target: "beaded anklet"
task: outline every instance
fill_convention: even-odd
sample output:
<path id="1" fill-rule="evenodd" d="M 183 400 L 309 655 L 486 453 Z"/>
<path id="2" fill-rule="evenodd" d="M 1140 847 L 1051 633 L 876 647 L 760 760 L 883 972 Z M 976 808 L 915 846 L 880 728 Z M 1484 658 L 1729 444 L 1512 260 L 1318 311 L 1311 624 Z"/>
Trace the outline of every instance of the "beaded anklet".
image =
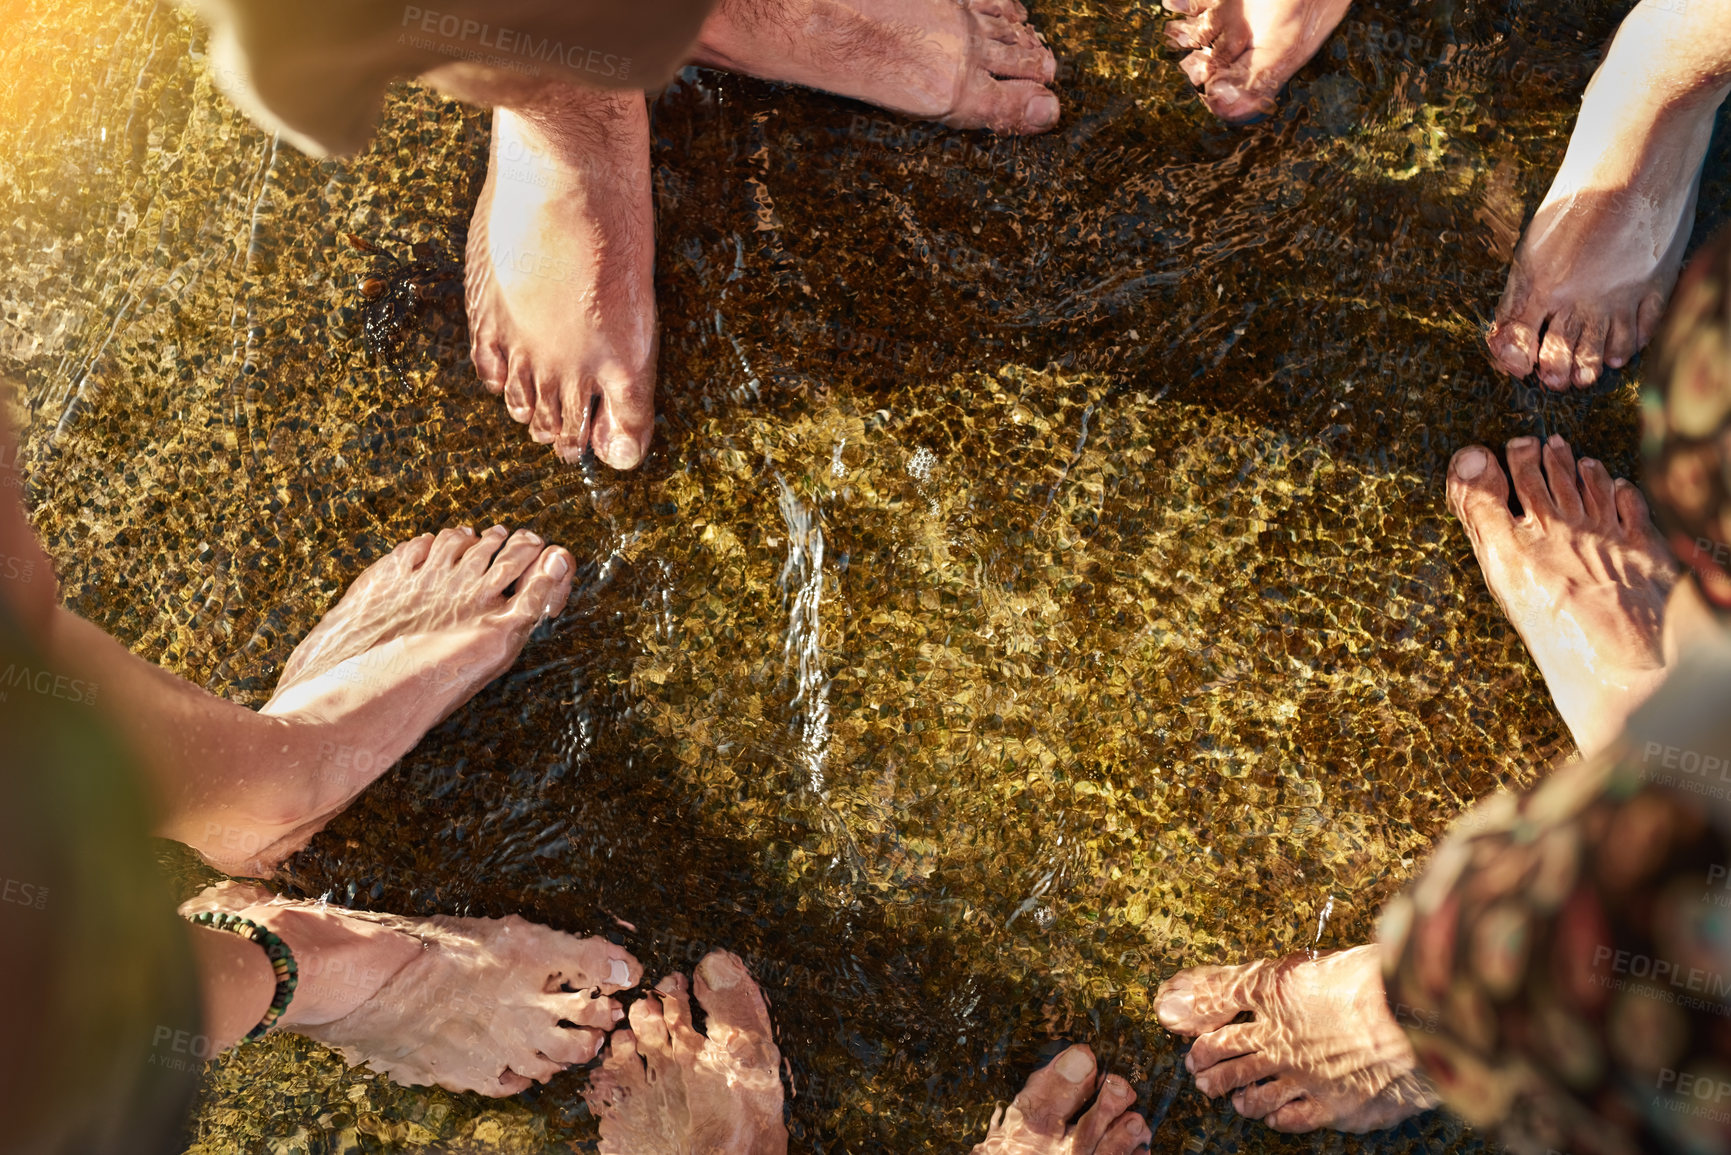
<path id="1" fill-rule="evenodd" d="M 245 1035 L 243 1041 L 252 1041 L 262 1036 L 278 1021 L 289 1005 L 298 984 L 298 967 L 291 950 L 281 938 L 254 921 L 226 912 L 204 911 L 188 917 L 191 923 L 235 934 L 254 942 L 264 948 L 277 980 L 273 1000 L 259 1024 Z"/>

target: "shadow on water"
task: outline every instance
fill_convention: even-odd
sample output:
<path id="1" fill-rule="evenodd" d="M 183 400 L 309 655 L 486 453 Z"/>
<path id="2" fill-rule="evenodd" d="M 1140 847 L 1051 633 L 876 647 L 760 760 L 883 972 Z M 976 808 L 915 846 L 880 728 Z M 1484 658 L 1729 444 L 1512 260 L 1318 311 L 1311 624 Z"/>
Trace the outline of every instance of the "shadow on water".
<path id="1" fill-rule="evenodd" d="M 1619 15 L 1614 5 L 1359 7 L 1263 125 L 1229 131 L 1201 111 L 1161 44 L 1157 5 L 1042 7 L 1035 18 L 1062 56 L 1066 120 L 1040 141 L 948 132 L 819 95 L 693 70 L 654 103 L 661 363 L 656 453 L 633 475 L 556 464 L 474 382 L 460 310 L 435 303 L 404 332 L 395 373 L 368 348 L 362 282 L 380 267 L 349 235 L 406 260 L 415 241 L 458 248 L 488 142 L 485 118 L 406 85 L 394 94 L 378 144 L 351 164 L 309 161 L 248 126 L 212 91 L 193 24 L 167 7 L 12 0 L 0 48 L 1 368 L 18 380 L 34 514 L 75 608 L 172 671 L 254 706 L 265 700 L 291 648 L 364 565 L 402 538 L 448 523 L 525 525 L 574 550 L 581 589 L 508 675 L 441 727 L 288 865 L 291 891 L 401 913 L 506 914 L 618 938 L 656 974 L 721 945 L 745 954 L 770 991 L 791 1071 L 795 1142 L 818 1152 L 957 1150 L 1060 1039 L 1086 1039 L 1132 1080 L 1160 1122 L 1155 1150 L 1469 1150 L 1479 1142 L 1439 1114 L 1376 1137 L 1275 1137 L 1197 1094 L 1149 1010 L 1155 984 L 1180 966 L 1360 942 L 1450 816 L 1569 748 L 1536 674 L 1487 595 L 1437 490 L 1449 454 L 1465 441 L 1560 430 L 1625 472 L 1635 463 L 1634 409 L 1627 381 L 1560 398 L 1509 386 L 1479 343 L 1515 241 L 1560 159 L 1577 97 Z M 593 1140 L 574 1072 L 508 1103 L 389 1085 L 285 1036 L 242 1048 L 210 1066 L 194 1151 L 556 1150 Z M 1702 236 L 1726 205 L 1726 141 L 1717 141 L 1703 194 Z"/>

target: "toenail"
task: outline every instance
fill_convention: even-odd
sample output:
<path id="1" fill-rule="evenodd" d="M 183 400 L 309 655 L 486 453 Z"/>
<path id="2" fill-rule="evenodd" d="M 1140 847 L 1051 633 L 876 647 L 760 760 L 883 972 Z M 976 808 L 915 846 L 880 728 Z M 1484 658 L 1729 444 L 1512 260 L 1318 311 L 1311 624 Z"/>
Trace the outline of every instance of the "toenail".
<path id="1" fill-rule="evenodd" d="M 629 982 L 629 967 L 625 961 L 618 959 L 611 959 L 610 964 L 609 981 L 611 985 L 622 986 Z"/>
<path id="2" fill-rule="evenodd" d="M 548 574 L 556 579 L 564 577 L 569 570 L 569 565 L 563 553 L 552 553 L 546 567 Z"/>
<path id="3" fill-rule="evenodd" d="M 1060 114 L 1060 106 L 1057 97 L 1049 91 L 1043 91 L 1031 97 L 1025 107 L 1025 118 L 1030 127 L 1038 129 L 1045 129 L 1056 123 Z"/>
<path id="4" fill-rule="evenodd" d="M 467 536 L 475 536 L 475 532 L 471 526 L 464 525 L 457 528 L 459 532 Z"/>
<path id="5" fill-rule="evenodd" d="M 506 534 L 508 531 L 506 526 L 496 524 L 489 528 L 487 532 L 491 534 Z"/>
<path id="6" fill-rule="evenodd" d="M 1462 451 L 1457 457 L 1455 467 L 1456 475 L 1464 480 L 1471 480 L 1482 474 L 1488 463 L 1489 455 L 1484 449 L 1475 446 Z"/>
<path id="7" fill-rule="evenodd" d="M 699 967 L 702 976 L 709 987 L 716 990 L 728 990 L 736 986 L 747 977 L 743 966 L 728 955 L 715 955 L 704 959 Z"/>
<path id="8" fill-rule="evenodd" d="M 613 1008 L 611 1013 L 613 1021 L 617 1023 L 626 1018 L 626 1013 L 623 1008 L 616 1005 Z"/>
<path id="9" fill-rule="evenodd" d="M 1067 1082 L 1080 1083 L 1090 1075 L 1094 1069 L 1094 1064 L 1089 1053 L 1081 1049 L 1072 1049 L 1065 1052 L 1054 1065 L 1057 1071 Z"/>
<path id="10" fill-rule="evenodd" d="M 636 440 L 624 434 L 618 434 L 608 442 L 608 462 L 616 468 L 629 468 L 637 464 L 641 458 L 641 450 Z"/>
<path id="11" fill-rule="evenodd" d="M 1134 1139 L 1140 1139 L 1149 1133 L 1146 1123 L 1138 1116 L 1136 1116 L 1131 1119 L 1127 1129 L 1130 1135 Z"/>
<path id="12" fill-rule="evenodd" d="M 1522 436 L 1510 440 L 1506 446 L 1511 449 L 1525 449 L 1536 445 L 1538 440 L 1534 437 L 1528 436 Z"/>
<path id="13" fill-rule="evenodd" d="M 544 544 L 543 539 L 531 530 L 524 530 L 520 532 L 523 540 L 529 544 L 540 545 Z"/>
<path id="14" fill-rule="evenodd" d="M 1548 442 L 1551 446 L 1561 448 L 1566 444 L 1560 434 L 1553 433 L 1548 439 Z"/>

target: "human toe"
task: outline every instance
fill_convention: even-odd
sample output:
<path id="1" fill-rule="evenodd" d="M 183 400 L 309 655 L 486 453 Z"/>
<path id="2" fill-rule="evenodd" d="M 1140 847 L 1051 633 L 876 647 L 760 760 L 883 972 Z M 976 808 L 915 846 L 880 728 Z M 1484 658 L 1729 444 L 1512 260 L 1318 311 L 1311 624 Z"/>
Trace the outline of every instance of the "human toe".
<path id="1" fill-rule="evenodd" d="M 606 1029 L 589 1026 L 566 1026 L 554 1024 L 538 1043 L 540 1051 L 546 1058 L 559 1064 L 563 1067 L 587 1063 L 599 1053 L 607 1038 L 607 1030 L 613 1025 L 609 1023 Z"/>
<path id="2" fill-rule="evenodd" d="M 1240 77 L 1227 76 L 1216 73 L 1208 80 L 1202 96 L 1203 102 L 1215 116 L 1231 124 L 1246 124 L 1269 114 L 1275 106 L 1275 93 L 1264 86 L 1253 84 Z"/>
<path id="3" fill-rule="evenodd" d="M 1032 1074 L 1013 1104 L 1032 1129 L 1044 1134 L 1063 1135 L 1068 1122 L 1090 1098 L 1094 1089 L 1095 1061 L 1091 1048 L 1084 1044 L 1075 1044 L 1060 1052 L 1051 1063 Z"/>
<path id="4" fill-rule="evenodd" d="M 1604 364 L 1612 368 L 1620 369 L 1633 357 L 1637 349 L 1635 316 L 1632 312 L 1622 311 L 1612 315 L 1609 322 L 1604 351 Z"/>
<path id="5" fill-rule="evenodd" d="M 571 593 L 572 557 L 563 547 L 553 546 L 543 551 L 538 562 L 517 583 L 517 592 L 511 597 L 509 613 L 526 624 L 533 625 L 563 611 Z M 602 984 L 603 991 L 634 985 L 634 980 L 630 983 L 612 985 Z"/>
<path id="6" fill-rule="evenodd" d="M 1135 1091 L 1122 1076 L 1111 1074 L 1104 1080 L 1094 1101 L 1077 1121 L 1072 1140 L 1073 1149 L 1078 1152 L 1093 1152 L 1110 1128 L 1135 1100 Z"/>
<path id="7" fill-rule="evenodd" d="M 568 1064 L 555 1061 L 542 1052 L 520 1054 L 512 1059 L 508 1070 L 535 1082 L 544 1083 L 563 1070 Z"/>
<path id="8" fill-rule="evenodd" d="M 493 594 L 500 595 L 521 578 L 544 552 L 546 545 L 540 536 L 529 530 L 519 530 L 512 534 L 492 557 L 487 573 L 487 586 Z"/>
<path id="9" fill-rule="evenodd" d="M 1627 538 L 1658 537 L 1658 532 L 1652 521 L 1650 507 L 1644 495 L 1636 485 L 1626 479 L 1619 478 L 1614 481 L 1614 502 L 1621 533 Z"/>
<path id="10" fill-rule="evenodd" d="M 436 538 L 433 533 L 424 533 L 401 543 L 394 548 L 390 556 L 395 559 L 395 563 L 405 571 L 412 571 L 421 568 L 429 558 Z"/>
<path id="11" fill-rule="evenodd" d="M 987 70 L 995 77 L 1029 79 L 1049 83 L 1054 79 L 1056 70 L 1055 56 L 1043 46 L 1033 46 L 986 41 L 983 50 L 983 61 Z"/>
<path id="12" fill-rule="evenodd" d="M 509 530 L 501 525 L 493 525 L 481 531 L 469 549 L 465 551 L 458 564 L 473 577 L 479 577 L 486 573 L 499 551 L 506 543 L 509 537 Z"/>
<path id="13" fill-rule="evenodd" d="M 566 413 L 562 402 L 562 388 L 557 384 L 536 379 L 534 400 L 528 423 L 531 439 L 541 444 L 555 444 L 564 430 Z"/>
<path id="14" fill-rule="evenodd" d="M 1300 1134 L 1318 1130 L 1331 1124 L 1333 1119 L 1328 1109 L 1319 1101 L 1308 1096 L 1300 1096 L 1262 1116 L 1263 1123 L 1278 1132 Z"/>
<path id="15" fill-rule="evenodd" d="M 563 951 L 559 960 L 561 989 L 568 991 L 598 990 L 605 995 L 636 986 L 642 975 L 641 965 L 633 955 L 622 947 L 602 937 L 577 937 L 561 935 Z"/>
<path id="16" fill-rule="evenodd" d="M 1141 1114 L 1130 1112 L 1122 1115 L 1114 1122 L 1094 1150 L 1094 1155 L 1131 1155 L 1140 1150 L 1145 1150 L 1153 1134 Z"/>
<path id="17" fill-rule="evenodd" d="M 453 567 L 460 562 L 467 552 L 479 540 L 474 530 L 468 526 L 446 528 L 438 533 L 429 552 L 428 565 L 438 567 Z"/>
<path id="18" fill-rule="evenodd" d="M 1554 318 L 1541 341 L 1538 355 L 1539 379 L 1548 388 L 1558 392 L 1569 388 L 1573 379 L 1573 356 L 1575 344 L 1580 334 L 1579 324 L 1572 318 Z"/>
<path id="19" fill-rule="evenodd" d="M 503 396 L 508 414 L 518 423 L 528 424 L 534 416 L 537 399 L 536 381 L 528 361 L 518 356 L 510 361 L 503 391 Z"/>
<path id="20" fill-rule="evenodd" d="M 1609 323 L 1609 317 L 1600 315 L 1590 318 L 1584 325 L 1574 351 L 1574 385 L 1581 388 L 1589 387 L 1598 380 L 1603 368 L 1606 339 Z"/>
<path id="21" fill-rule="evenodd" d="M 488 391 L 497 394 L 504 391 L 509 370 L 509 359 L 503 348 L 488 339 L 477 339 L 472 343 L 471 359 L 480 381 Z"/>
<path id="22" fill-rule="evenodd" d="M 1515 493 L 1527 517 L 1546 522 L 1557 517 L 1558 512 L 1541 467 L 1541 447 L 1538 438 L 1529 436 L 1512 439 L 1506 444 L 1505 455 L 1509 465 L 1509 475 Z"/>
<path id="23" fill-rule="evenodd" d="M 751 977 L 743 961 L 729 951 L 715 951 L 705 956 L 694 971 L 695 996 L 709 1019 L 711 1036 L 719 1026 L 758 1044 L 768 1044 L 773 1038 L 768 1004 L 760 987 Z"/>
<path id="24" fill-rule="evenodd" d="M 646 1055 L 662 1054 L 672 1050 L 672 1040 L 668 1031 L 660 997 L 652 993 L 631 1005 L 628 1014 L 631 1030 L 635 1037 L 638 1049 Z"/>
<path id="25" fill-rule="evenodd" d="M 1233 1094 L 1232 1101 L 1235 1111 L 1247 1118 L 1259 1120 L 1282 1107 L 1304 1096 L 1304 1089 L 1294 1082 L 1278 1078 L 1267 1082 L 1244 1087 Z"/>
<path id="26" fill-rule="evenodd" d="M 1496 366 L 1509 375 L 1524 378 L 1533 371 L 1538 359 L 1537 325 L 1518 318 L 1497 321 L 1485 337 Z"/>
<path id="27" fill-rule="evenodd" d="M 663 1016 L 675 1051 L 683 1055 L 694 1055 L 703 1049 L 704 1037 L 696 1031 L 691 1008 L 689 984 L 683 975 L 674 974 L 666 977 L 654 988 L 662 1000 Z"/>
<path id="28" fill-rule="evenodd" d="M 1605 466 L 1595 458 L 1582 458 L 1578 463 L 1578 474 L 1580 479 L 1583 508 L 1586 519 L 1596 527 L 1602 529 L 1615 529 L 1617 524 L 1614 482 Z"/>
<path id="29" fill-rule="evenodd" d="M 1230 995 L 1231 981 L 1242 968 L 1205 966 L 1182 971 L 1165 981 L 1157 990 L 1155 1007 L 1158 1019 L 1165 1028 L 1176 1033 L 1195 1036 L 1223 1027 L 1248 1007 Z"/>
<path id="30" fill-rule="evenodd" d="M 1211 1100 L 1255 1084 L 1279 1072 L 1279 1065 L 1265 1052 L 1260 1051 L 1227 1058 L 1197 1072 L 1195 1076 L 1196 1087 Z"/>
<path id="31" fill-rule="evenodd" d="M 654 418 L 653 395 L 653 373 L 646 376 L 626 375 L 602 380 L 600 388 L 601 402 L 594 418 L 590 441 L 597 457 L 614 469 L 623 470 L 634 468 L 644 459 L 652 436 Z"/>
<path id="32" fill-rule="evenodd" d="M 623 1021 L 625 1014 L 617 999 L 587 991 L 567 992 L 562 990 L 545 994 L 543 1003 L 551 1021 L 568 1023 L 575 1027 L 585 1027 L 605 1031 L 613 1030 Z"/>
<path id="33" fill-rule="evenodd" d="M 1451 460 L 1448 472 L 1447 493 L 1450 506 L 1457 517 L 1475 538 L 1484 529 L 1492 526 L 1506 531 L 1513 522 L 1508 507 L 1508 480 L 1489 449 L 1480 445 L 1469 445 L 1457 451 Z"/>
<path id="34" fill-rule="evenodd" d="M 1584 507 L 1576 464 L 1571 448 L 1561 434 L 1553 434 L 1545 443 L 1542 454 L 1547 480 L 1547 486 L 1557 510 L 1565 521 L 1576 524 L 1584 518 Z"/>

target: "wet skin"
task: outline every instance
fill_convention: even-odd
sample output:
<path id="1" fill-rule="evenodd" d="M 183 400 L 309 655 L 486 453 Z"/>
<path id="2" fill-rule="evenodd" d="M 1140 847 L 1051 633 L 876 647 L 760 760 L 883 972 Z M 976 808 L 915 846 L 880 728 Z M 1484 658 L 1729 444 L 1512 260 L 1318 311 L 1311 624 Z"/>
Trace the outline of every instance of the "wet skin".
<path id="1" fill-rule="evenodd" d="M 1652 523 L 1645 500 L 1632 483 L 1611 477 L 1596 459 L 1577 460 L 1560 436 L 1543 443 L 1522 437 L 1507 444 L 1508 475 L 1482 445 L 1459 450 L 1450 465 L 1446 499 L 1470 539 L 1492 594 L 1524 638 L 1583 754 L 1590 755 L 1613 741 L 1632 712 L 1661 684 L 1679 649 L 1673 620 L 1699 621 L 1677 595 L 1692 588 L 1677 583 L 1678 567 Z M 1166 1028 L 1197 1039 L 1186 1061 L 1205 1095 L 1230 1094 L 1236 1110 L 1282 1131 L 1379 1130 L 1437 1103 L 1415 1074 L 1416 1056 L 1384 998 L 1379 948 L 1366 946 L 1344 951 L 1182 971 L 1161 986 L 1156 1011 Z M 1517 518 L 1508 507 L 1512 490 L 1524 509 Z M 1246 1010 L 1254 1021 L 1233 1023 Z"/>
<path id="2" fill-rule="evenodd" d="M 985 1139 L 973 1148 L 973 1155 L 1129 1155 L 1146 1150 L 1152 1135 L 1143 1116 L 1131 1110 L 1136 1093 L 1121 1075 L 1100 1075 L 1090 1048 L 1079 1043 L 1067 1048 L 1030 1077 L 1008 1108 L 995 1111 Z"/>
<path id="3" fill-rule="evenodd" d="M 641 95 L 569 87 L 516 95 L 508 88 L 497 93 L 489 176 L 471 222 L 466 281 L 473 359 L 485 388 L 503 396 L 509 414 L 567 462 L 590 453 L 617 470 L 639 465 L 653 440 L 656 339 L 648 114 Z M 727 0 L 705 23 L 692 59 L 697 63 L 828 91 L 958 128 L 988 128 L 1007 133 L 1041 133 L 1058 121 L 1059 104 L 1050 87 L 1057 63 L 1014 0 Z M 470 81 L 461 90 L 473 100 L 490 94 Z"/>
<path id="4" fill-rule="evenodd" d="M 670 975 L 630 1008 L 630 1025 L 612 1034 L 602 1066 L 593 1074 L 584 1098 L 601 1123 L 600 1155 L 695 1155 L 710 1151 L 733 1155 L 785 1155 L 789 1138 L 783 1119 L 781 1061 L 765 997 L 738 956 L 719 950 L 701 959 L 689 984 L 683 975 Z M 703 1032 L 696 1030 L 691 1003 L 692 986 L 707 1023 Z"/>

